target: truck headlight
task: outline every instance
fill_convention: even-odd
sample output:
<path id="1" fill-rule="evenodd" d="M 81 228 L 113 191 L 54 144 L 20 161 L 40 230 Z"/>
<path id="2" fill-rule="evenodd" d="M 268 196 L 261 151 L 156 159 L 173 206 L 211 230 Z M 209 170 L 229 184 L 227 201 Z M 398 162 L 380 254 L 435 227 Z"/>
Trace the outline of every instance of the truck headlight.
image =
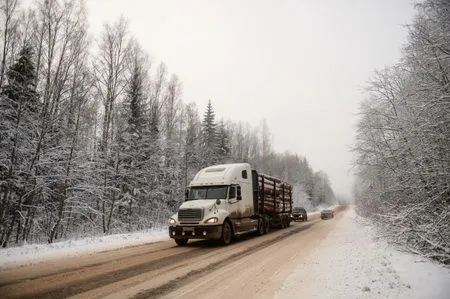
<path id="1" fill-rule="evenodd" d="M 169 224 L 175 224 L 176 223 L 175 219 L 171 218 L 169 221 Z"/>
<path id="2" fill-rule="evenodd" d="M 217 217 L 213 217 L 208 219 L 203 223 L 207 223 L 211 224 L 216 223 L 218 222 L 218 218 Z"/>

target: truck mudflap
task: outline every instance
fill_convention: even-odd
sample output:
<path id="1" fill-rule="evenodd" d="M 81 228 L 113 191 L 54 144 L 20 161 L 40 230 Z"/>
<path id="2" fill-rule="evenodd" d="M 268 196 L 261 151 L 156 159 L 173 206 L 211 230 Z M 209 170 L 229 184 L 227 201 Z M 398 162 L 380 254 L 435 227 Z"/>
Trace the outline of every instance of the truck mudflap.
<path id="1" fill-rule="evenodd" d="M 221 238 L 222 232 L 222 225 L 215 225 L 213 226 L 169 226 L 169 236 L 174 239 L 212 239 L 217 240 Z"/>

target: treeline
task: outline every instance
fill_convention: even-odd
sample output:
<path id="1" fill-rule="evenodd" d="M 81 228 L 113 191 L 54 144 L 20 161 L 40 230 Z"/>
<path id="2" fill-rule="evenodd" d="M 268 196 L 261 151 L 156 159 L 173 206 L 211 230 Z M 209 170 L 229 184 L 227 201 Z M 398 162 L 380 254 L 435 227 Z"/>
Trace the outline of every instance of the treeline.
<path id="1" fill-rule="evenodd" d="M 368 86 L 368 97 L 361 105 L 356 150 L 359 178 L 355 190 L 355 198 L 360 213 L 375 220 L 381 226 L 389 239 L 415 252 L 448 264 L 450 263 L 450 83 L 450 2 L 446 0 L 426 0 L 417 5 L 417 13 L 413 23 L 409 28 L 409 39 L 404 49 L 401 61 L 395 65 L 375 73 Z"/>
<path id="2" fill-rule="evenodd" d="M 258 129 L 247 124 L 217 121 L 211 102 L 206 108 L 205 114 L 201 117 L 195 104 L 182 103 L 182 85 L 177 76 L 170 74 L 164 64 L 154 66 L 146 53 L 128 31 L 127 24 L 122 18 L 112 24 L 106 24 L 100 36 L 95 39 L 90 38 L 87 29 L 87 12 L 83 1 L 39 0 L 26 9 L 20 7 L 18 0 L 2 0 L 0 7 L 1 20 L 0 111 L 0 242 L 3 247 L 31 242 L 53 242 L 57 239 L 146 229 L 163 224 L 183 200 L 185 186 L 200 168 L 215 163 L 248 161 L 261 171 L 279 176 L 295 184 L 305 200 L 314 205 L 335 200 L 327 176 L 322 172 L 314 173 L 306 159 L 289 153 L 278 154 L 273 151 L 269 129 L 264 122 Z"/>

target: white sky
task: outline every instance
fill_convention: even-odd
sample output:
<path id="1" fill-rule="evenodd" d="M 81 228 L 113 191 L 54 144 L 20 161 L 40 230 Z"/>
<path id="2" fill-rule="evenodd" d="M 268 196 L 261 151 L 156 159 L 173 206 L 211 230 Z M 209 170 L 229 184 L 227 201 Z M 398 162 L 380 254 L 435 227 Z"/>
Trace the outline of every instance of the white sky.
<path id="1" fill-rule="evenodd" d="M 349 151 L 355 136 L 356 113 L 359 101 L 363 98 L 362 88 L 374 69 L 395 63 L 400 57 L 401 46 L 406 42 L 407 29 L 403 26 L 412 22 L 414 10 L 411 0 L 342 0 L 316 1 L 312 0 L 272 1 L 256 0 L 252 1 L 172 0 L 86 0 L 90 15 L 91 32 L 100 33 L 104 22 L 116 20 L 121 14 L 128 19 L 131 32 L 148 52 L 156 63 L 163 61 L 168 67 L 169 71 L 178 75 L 183 83 L 183 102 L 196 102 L 202 115 L 210 98 L 217 117 L 236 121 L 246 121 L 257 127 L 265 117 L 273 135 L 273 147 L 280 152 L 287 150 L 307 157 L 313 168 L 328 173 L 335 193 L 351 196 L 352 180 L 350 173 L 352 155 Z"/>

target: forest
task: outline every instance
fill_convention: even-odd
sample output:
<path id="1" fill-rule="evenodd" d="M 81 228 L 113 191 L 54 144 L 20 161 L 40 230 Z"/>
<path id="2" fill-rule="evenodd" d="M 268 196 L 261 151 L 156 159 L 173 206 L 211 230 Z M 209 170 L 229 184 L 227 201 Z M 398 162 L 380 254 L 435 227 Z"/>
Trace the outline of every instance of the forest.
<path id="1" fill-rule="evenodd" d="M 401 60 L 396 64 L 375 72 L 367 86 L 367 98 L 361 103 L 355 150 L 358 178 L 355 188 L 355 198 L 359 214 L 370 218 L 382 228 L 383 235 L 396 244 L 413 252 L 418 253 L 446 264 L 450 263 L 450 83 L 450 2 L 446 0 L 426 0 L 416 4 L 416 15 L 413 23 L 409 27 L 409 38 L 403 49 Z"/>
<path id="2" fill-rule="evenodd" d="M 207 107 L 198 108 L 194 102 L 183 102 L 182 81 L 174 74 L 170 73 L 164 63 L 155 63 L 129 31 L 128 23 L 123 17 L 105 25 L 100 36 L 92 36 L 88 31 L 88 13 L 84 0 L 32 0 L 27 8 L 20 0 L 0 0 L 0 7 L 0 227 L 0 242 L 2 247 L 33 243 L 54 242 L 58 240 L 150 229 L 166 225 L 168 218 L 184 199 L 184 189 L 196 172 L 202 167 L 216 163 L 249 162 L 258 171 L 282 178 L 293 185 L 296 203 L 312 208 L 319 205 L 332 204 L 336 199 L 326 172 L 312 170 L 306 158 L 290 152 L 276 153 L 272 144 L 273 137 L 263 115 L 259 125 L 230 121 L 217 117 L 213 107 L 214 94 Z"/>

